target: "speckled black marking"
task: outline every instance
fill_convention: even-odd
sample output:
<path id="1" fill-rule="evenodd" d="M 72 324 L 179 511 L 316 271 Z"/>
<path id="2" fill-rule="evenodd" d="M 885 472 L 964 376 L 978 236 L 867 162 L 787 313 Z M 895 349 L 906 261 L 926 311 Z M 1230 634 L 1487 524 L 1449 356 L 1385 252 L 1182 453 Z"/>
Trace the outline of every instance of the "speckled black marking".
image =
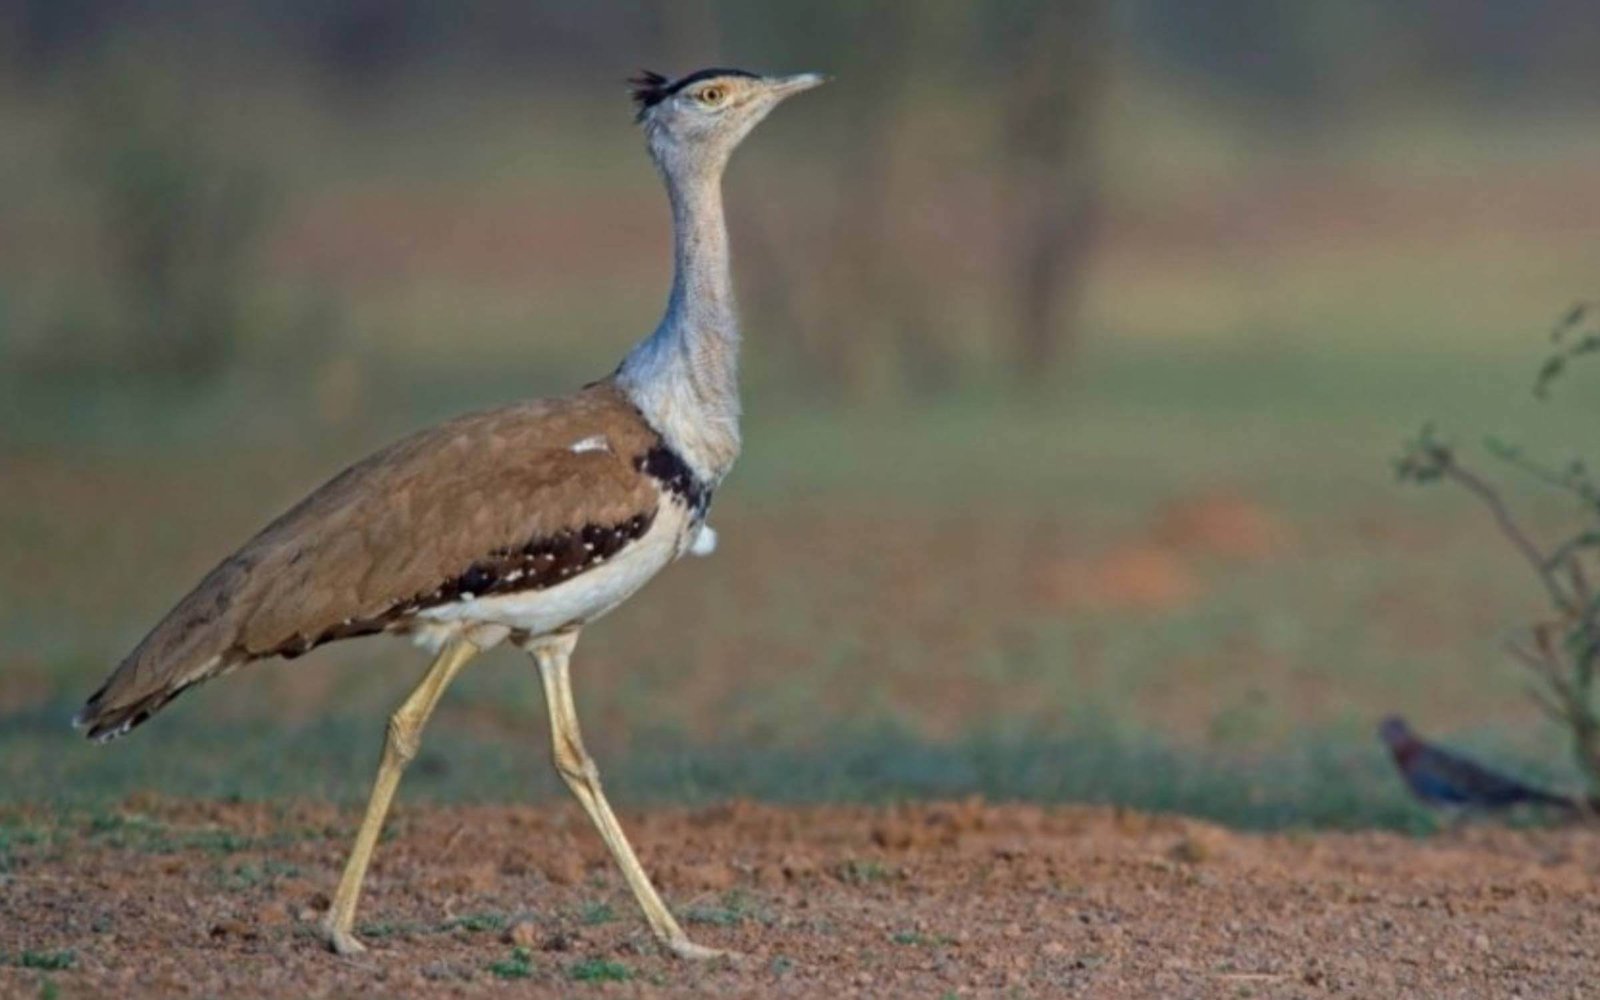
<path id="1" fill-rule="evenodd" d="M 696 521 L 703 519 L 711 503 L 713 489 L 696 475 L 679 454 L 663 442 L 659 442 L 636 460 L 636 466 L 641 472 L 655 480 L 663 490 L 680 498 L 692 513 Z"/>
<path id="2" fill-rule="evenodd" d="M 547 589 L 605 563 L 649 530 L 655 517 L 653 510 L 612 525 L 589 525 L 536 538 L 520 546 L 496 550 L 435 589 L 397 604 L 375 616 L 345 621 L 313 636 L 295 635 L 264 654 L 293 659 L 329 642 L 404 628 L 420 611 L 462 600 Z M 682 501 L 696 521 L 703 520 L 711 502 L 713 489 L 698 477 L 678 453 L 661 441 L 634 460 L 637 470 L 653 479 L 665 493 Z"/>
<path id="3" fill-rule="evenodd" d="M 402 606 L 407 614 L 430 607 L 474 598 L 545 589 L 575 577 L 604 563 L 647 532 L 655 519 L 653 512 L 634 516 L 620 523 L 609 525 L 586 525 L 579 529 L 564 529 L 551 535 L 533 539 L 519 547 L 498 549 L 438 588 Z"/>
<path id="4" fill-rule="evenodd" d="M 655 516 L 653 512 L 639 514 L 613 525 L 587 525 L 536 538 L 520 546 L 497 549 L 439 587 L 399 603 L 376 616 L 344 622 L 313 636 L 294 636 L 268 653 L 291 659 L 331 641 L 401 628 L 420 611 L 463 600 L 546 589 L 574 578 L 605 563 L 649 531 Z"/>
<path id="5" fill-rule="evenodd" d="M 725 76 L 748 78 L 756 78 L 757 74 L 734 68 L 710 68 L 700 70 L 674 81 L 660 74 L 645 69 L 629 80 L 632 90 L 632 95 L 641 117 L 650 109 L 690 85 L 708 79 Z"/>

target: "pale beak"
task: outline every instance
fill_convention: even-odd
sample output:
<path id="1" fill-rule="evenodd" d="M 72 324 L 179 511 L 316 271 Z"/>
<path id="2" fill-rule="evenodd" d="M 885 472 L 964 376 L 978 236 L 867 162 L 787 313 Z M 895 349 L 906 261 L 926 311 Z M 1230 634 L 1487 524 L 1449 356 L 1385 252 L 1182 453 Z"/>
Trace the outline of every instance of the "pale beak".
<path id="1" fill-rule="evenodd" d="M 767 91 L 775 99 L 780 100 L 801 92 L 809 90 L 828 82 L 829 77 L 816 73 L 804 73 L 789 76 L 766 78 Z"/>

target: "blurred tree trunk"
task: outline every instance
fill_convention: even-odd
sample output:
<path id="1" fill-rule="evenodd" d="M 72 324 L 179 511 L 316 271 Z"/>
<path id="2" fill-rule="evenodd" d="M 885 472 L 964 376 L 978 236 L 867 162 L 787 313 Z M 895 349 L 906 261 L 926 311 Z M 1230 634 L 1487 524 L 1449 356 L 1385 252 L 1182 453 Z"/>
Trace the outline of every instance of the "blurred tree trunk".
<path id="1" fill-rule="evenodd" d="M 1054 0 L 1037 4 L 1009 24 L 1001 63 L 1012 68 L 1010 87 L 1002 96 L 1001 170 L 1009 225 L 1005 243 L 1005 279 L 1011 281 L 1009 325 L 1014 334 L 1010 358 L 1019 381 L 1039 383 L 1074 352 L 1078 336 L 1078 310 L 1089 254 L 1098 222 L 1099 182 L 1094 119 L 1103 92 L 1109 40 L 1108 14 L 1104 0 Z"/>
<path id="2" fill-rule="evenodd" d="M 873 349 L 882 349 L 894 317 L 897 296 L 889 281 L 890 213 L 894 165 L 893 137 L 906 75 L 903 63 L 909 46 L 890 42 L 906 39 L 908 23 L 915 17 L 908 4 L 882 4 L 871 7 L 857 26 L 864 44 L 847 69 L 851 88 L 835 189 L 838 195 L 827 244 L 829 248 L 824 285 L 828 303 L 815 327 L 817 355 L 827 378 L 850 394 L 861 395 L 870 388 Z"/>
<path id="3" fill-rule="evenodd" d="M 947 384 L 956 363 L 940 340 L 941 317 L 950 304 L 951 290 L 931 284 L 904 229 L 908 215 L 940 209 L 918 201 L 929 180 L 922 164 L 908 164 L 901 156 L 901 139 L 919 97 L 918 82 L 933 73 L 963 72 L 943 49 L 944 37 L 966 23 L 967 12 L 957 3 L 878 4 L 864 8 L 851 25 L 850 59 L 838 74 L 849 83 L 838 92 L 850 105 L 840 118 L 839 163 L 823 293 L 824 314 L 814 328 L 821 337 L 818 354 L 830 378 L 846 393 L 860 398 L 890 388 L 926 389 Z"/>
<path id="4" fill-rule="evenodd" d="M 850 40 L 828 68 L 846 83 L 826 95 L 839 108 L 830 127 L 830 145 L 838 151 L 830 182 L 815 192 L 828 200 L 824 217 L 795 216 L 785 205 L 774 210 L 791 239 L 801 236 L 813 247 L 805 271 L 776 245 L 779 220 L 747 225 L 740 251 L 753 258 L 747 281 L 762 314 L 779 317 L 796 336 L 800 363 L 828 388 L 843 396 L 863 397 L 881 389 L 905 344 L 918 298 L 925 293 L 900 261 L 894 230 L 896 135 L 902 120 L 916 25 L 922 8 L 907 3 L 835 7 L 829 28 Z"/>

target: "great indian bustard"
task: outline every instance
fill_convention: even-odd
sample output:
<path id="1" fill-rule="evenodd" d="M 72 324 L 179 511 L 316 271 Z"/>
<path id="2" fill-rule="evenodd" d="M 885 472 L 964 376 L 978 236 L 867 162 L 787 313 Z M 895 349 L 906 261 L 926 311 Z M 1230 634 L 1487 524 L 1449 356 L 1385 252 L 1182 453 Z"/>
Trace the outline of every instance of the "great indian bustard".
<path id="1" fill-rule="evenodd" d="M 674 228 L 674 278 L 664 318 L 610 376 L 564 398 L 533 401 L 459 418 L 400 441 L 342 472 L 267 527 L 207 575 L 132 651 L 74 719 L 94 739 L 126 734 L 187 688 L 256 659 L 298 656 L 327 641 L 378 633 L 403 633 L 437 654 L 421 681 L 389 721 L 381 762 L 365 815 L 324 926 L 329 946 L 343 955 L 363 950 L 352 929 L 363 878 L 402 771 L 417 751 L 422 730 L 449 682 L 477 653 L 508 639 L 531 654 L 541 673 L 551 723 L 554 765 L 599 830 L 660 942 L 682 957 L 718 954 L 691 942 L 654 890 L 602 792 L 597 768 L 583 747 L 569 679 L 569 658 L 582 628 L 621 603 L 666 565 L 687 552 L 708 553 L 715 537 L 704 522 L 711 496 L 739 454 L 738 333 L 721 192 L 723 169 L 736 146 L 781 100 L 824 82 L 819 75 L 763 76 L 739 70 L 709 68 L 673 81 L 649 72 L 632 80 L 639 121 L 669 194 Z"/>

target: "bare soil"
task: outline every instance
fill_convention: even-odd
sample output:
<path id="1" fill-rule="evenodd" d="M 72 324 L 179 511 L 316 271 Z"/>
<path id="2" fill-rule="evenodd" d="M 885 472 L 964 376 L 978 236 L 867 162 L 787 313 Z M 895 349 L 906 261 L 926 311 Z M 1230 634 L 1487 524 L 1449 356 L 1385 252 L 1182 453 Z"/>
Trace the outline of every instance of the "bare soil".
<path id="1" fill-rule="evenodd" d="M 7 996 L 350 996 L 611 995 L 648 996 L 1539 997 L 1592 997 L 1600 978 L 1600 840 L 1592 829 L 1512 830 L 1484 825 L 1421 840 L 1384 833 L 1249 836 L 1181 818 L 1155 817 L 1102 808 L 957 803 L 891 807 L 781 807 L 738 803 L 705 810 L 663 809 L 624 817 L 647 864 L 697 940 L 744 953 L 740 960 L 688 965 L 654 948 L 600 843 L 573 807 L 400 807 L 380 849 L 360 915 L 369 953 L 350 961 L 324 952 L 313 931 L 342 862 L 355 812 L 330 806 L 132 801 L 116 813 L 62 819 L 15 809 L 1 815 L 8 853 L 0 856 L 0 994 Z"/>

